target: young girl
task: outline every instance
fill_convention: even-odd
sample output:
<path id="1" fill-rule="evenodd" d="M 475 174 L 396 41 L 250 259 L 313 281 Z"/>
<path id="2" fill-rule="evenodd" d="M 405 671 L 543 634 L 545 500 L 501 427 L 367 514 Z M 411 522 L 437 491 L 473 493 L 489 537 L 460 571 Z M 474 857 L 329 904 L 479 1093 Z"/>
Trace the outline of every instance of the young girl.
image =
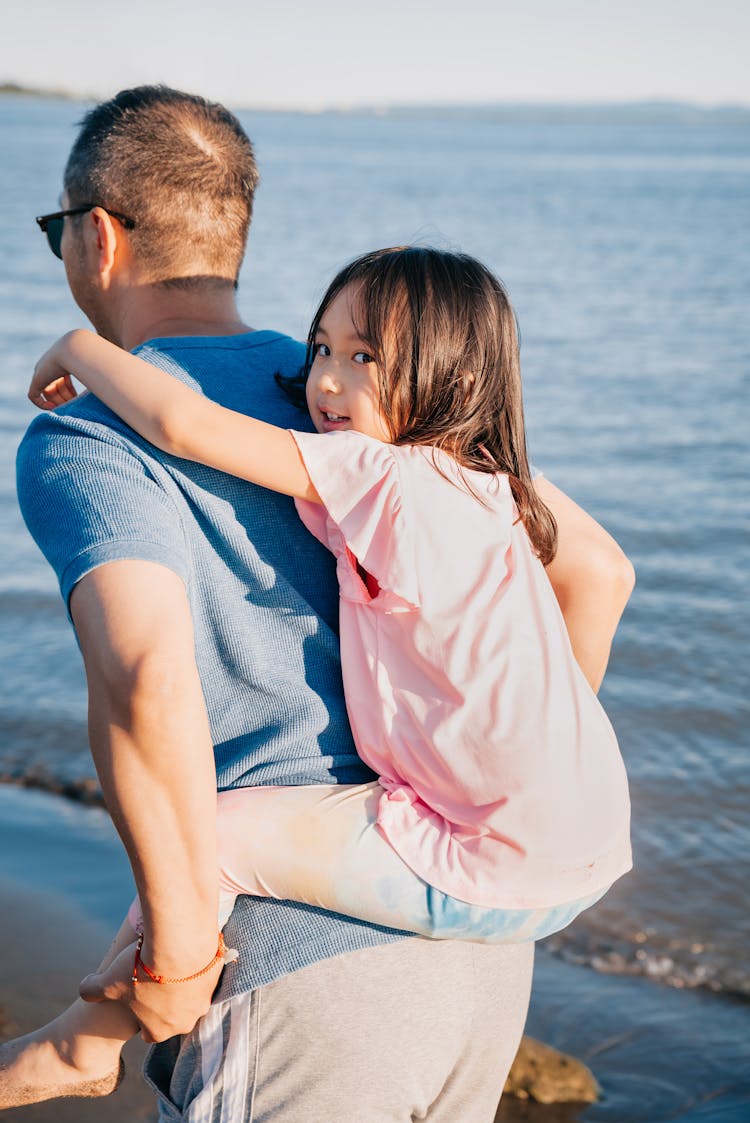
<path id="1" fill-rule="evenodd" d="M 501 284 L 473 258 L 430 249 L 398 248 L 367 254 L 339 272 L 324 297 L 310 331 L 305 395 L 316 434 L 281 430 L 210 402 L 152 366 L 85 331 L 75 331 L 54 345 L 35 370 L 29 397 L 49 409 L 75 396 L 70 371 L 143 436 L 168 453 L 200 462 L 295 497 L 302 521 L 336 556 L 341 598 L 341 654 L 348 711 L 358 751 L 380 778 L 370 785 L 240 789 L 220 793 L 218 817 L 224 914 L 238 892 L 291 898 L 425 936 L 499 942 L 539 939 L 565 926 L 630 868 L 629 803 L 624 769 L 610 724 L 574 659 L 558 605 L 543 569 L 555 553 L 555 522 L 533 489 L 526 455 L 517 336 L 513 312 Z M 139 1028 L 123 1008 L 121 1036 L 107 1023 L 113 1076 L 93 1094 L 111 1090 L 121 1044 Z M 160 981 L 135 950 L 134 983 Z M 86 1032 L 96 1036 L 100 1007 L 85 1008 Z"/>

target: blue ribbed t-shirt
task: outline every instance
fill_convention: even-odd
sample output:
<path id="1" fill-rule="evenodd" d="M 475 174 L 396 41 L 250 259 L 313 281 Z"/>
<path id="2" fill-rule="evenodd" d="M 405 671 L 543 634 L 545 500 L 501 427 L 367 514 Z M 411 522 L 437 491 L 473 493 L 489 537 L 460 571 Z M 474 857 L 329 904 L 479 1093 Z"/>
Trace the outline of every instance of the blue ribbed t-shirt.
<path id="1" fill-rule="evenodd" d="M 333 557 L 304 529 L 291 500 L 204 466 L 166 455 L 143 440 L 90 393 L 57 411 L 41 414 L 31 423 L 18 452 L 18 495 L 27 526 L 57 575 L 66 605 L 77 582 L 98 566 L 120 559 L 148 560 L 167 566 L 184 580 L 193 616 L 197 661 L 213 737 L 219 788 L 267 784 L 358 783 L 374 778 L 356 754 L 347 721 L 340 672 L 337 631 L 338 597 Z M 297 373 L 304 360 L 304 346 L 276 332 L 260 331 L 240 335 L 153 340 L 139 349 L 139 355 L 221 404 L 284 427 L 309 428 L 308 416 L 289 401 L 272 376 Z M 228 944 L 248 951 L 225 972 L 218 998 L 227 998 L 333 955 L 398 938 L 393 932 L 298 904 L 241 897 L 226 930 Z"/>

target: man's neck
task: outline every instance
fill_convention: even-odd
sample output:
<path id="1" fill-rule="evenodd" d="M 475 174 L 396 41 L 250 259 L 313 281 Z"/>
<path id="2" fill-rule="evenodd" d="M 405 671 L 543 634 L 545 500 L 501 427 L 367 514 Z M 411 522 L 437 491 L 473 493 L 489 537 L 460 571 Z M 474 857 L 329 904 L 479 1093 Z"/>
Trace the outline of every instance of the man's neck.
<path id="1" fill-rule="evenodd" d="M 240 334 L 253 330 L 243 322 L 237 308 L 235 291 L 232 287 L 209 285 L 183 288 L 154 285 L 144 285 L 131 288 L 121 302 L 115 332 L 117 336 L 116 342 L 128 351 L 151 339 L 193 336 L 222 336 Z"/>

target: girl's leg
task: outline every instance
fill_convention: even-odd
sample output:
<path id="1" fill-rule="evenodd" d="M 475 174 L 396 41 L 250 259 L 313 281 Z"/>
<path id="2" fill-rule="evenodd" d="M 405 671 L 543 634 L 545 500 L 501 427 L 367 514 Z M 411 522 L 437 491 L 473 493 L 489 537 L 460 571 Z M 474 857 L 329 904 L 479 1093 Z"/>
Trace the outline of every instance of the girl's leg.
<path id="1" fill-rule="evenodd" d="M 139 1027 L 130 1011 L 116 1002 L 87 1003 L 77 998 L 61 1015 L 36 1031 L 0 1045 L 0 1110 L 62 1096 L 104 1096 L 115 1090 L 121 1078 L 120 1053 L 124 1043 L 138 1032 Z M 136 939 L 133 929 L 126 919 L 98 969 L 105 970 L 117 955 Z"/>
<path id="2" fill-rule="evenodd" d="M 221 893 L 241 893 L 295 900 L 390 927 L 430 935 L 425 893 L 429 887 L 413 874 L 382 836 L 375 823 L 382 789 L 378 783 L 361 785 L 323 785 L 274 788 L 242 788 L 219 793 L 218 824 Z"/>
<path id="3" fill-rule="evenodd" d="M 333 785 L 235 789 L 219 794 L 218 817 L 221 893 L 245 893 L 299 901 L 381 925 L 437 939 L 462 939 L 485 943 L 514 943 L 536 940 L 562 928 L 600 896 L 543 909 L 498 909 L 471 905 L 443 893 L 422 880 L 404 863 L 377 827 L 378 806 L 384 790 L 376 783 L 355 786 Z"/>

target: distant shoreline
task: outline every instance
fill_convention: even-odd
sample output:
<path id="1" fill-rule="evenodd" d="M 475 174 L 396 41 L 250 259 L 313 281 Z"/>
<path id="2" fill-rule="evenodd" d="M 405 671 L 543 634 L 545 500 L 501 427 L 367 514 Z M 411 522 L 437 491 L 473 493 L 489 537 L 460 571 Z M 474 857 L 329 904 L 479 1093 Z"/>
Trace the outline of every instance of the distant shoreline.
<path id="1" fill-rule="evenodd" d="M 415 104 L 335 106 L 323 105 L 311 108 L 303 106 L 231 105 L 237 111 L 277 114 L 333 115 L 424 119 L 473 120 L 504 122 L 588 122 L 703 124 L 733 124 L 750 126 L 750 105 L 732 104 L 705 106 L 690 102 L 663 100 L 642 100 L 630 102 L 518 102 L 514 101 L 464 104 Z M 44 89 L 6 80 L 0 83 L 0 96 L 24 97 L 86 103 L 93 103 L 102 99 L 100 94 L 75 92 L 64 89 Z"/>
<path id="2" fill-rule="evenodd" d="M 33 87 L 27 87 L 14 82 L 7 81 L 0 83 L 0 96 L 20 96 L 36 98 L 47 98 L 57 100 L 75 101 L 80 100 L 89 100 L 83 95 L 76 95 L 69 91 L 61 89 L 45 89 Z"/>

